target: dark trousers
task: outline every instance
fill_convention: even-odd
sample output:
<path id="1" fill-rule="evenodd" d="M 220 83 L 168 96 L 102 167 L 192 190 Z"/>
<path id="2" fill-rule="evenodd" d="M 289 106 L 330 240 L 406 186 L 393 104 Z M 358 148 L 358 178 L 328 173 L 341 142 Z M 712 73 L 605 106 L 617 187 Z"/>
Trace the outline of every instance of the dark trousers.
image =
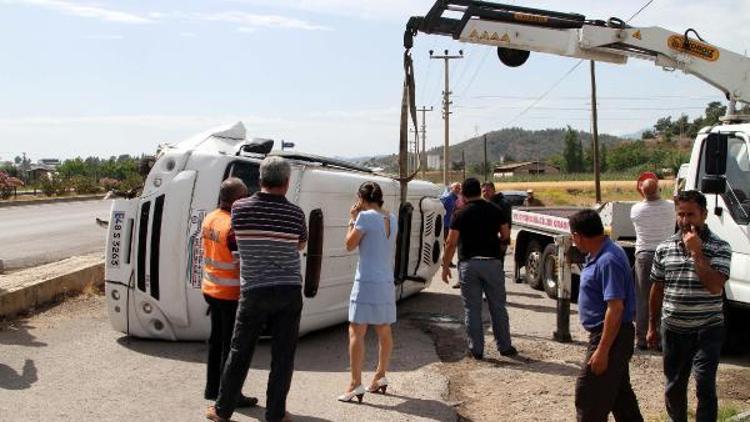
<path id="1" fill-rule="evenodd" d="M 209 306 L 209 312 L 211 323 L 211 330 L 208 346 L 207 375 L 204 393 L 204 398 L 208 400 L 216 400 L 219 389 L 221 374 L 230 349 L 230 345 L 232 337 L 238 303 L 236 300 L 224 300 L 215 298 L 204 294 L 204 297 Z"/>
<path id="2" fill-rule="evenodd" d="M 667 412 L 673 422 L 687 422 L 687 388 L 691 370 L 695 378 L 697 401 L 696 422 L 713 421 L 717 420 L 718 405 L 716 391 L 716 378 L 720 354 L 724 336 L 724 327 L 720 326 L 702 329 L 687 333 L 675 331 L 663 324 L 662 331 L 663 363 L 666 380 L 665 397 Z"/>
<path id="3" fill-rule="evenodd" d="M 291 383 L 294 367 L 294 359 L 298 337 L 302 300 L 300 287 L 280 286 L 262 288 L 243 291 L 240 298 L 230 352 L 222 376 L 216 407 L 217 412 L 221 417 L 230 418 L 235 408 L 235 402 L 241 393 L 242 387 L 250 366 L 257 340 L 263 331 L 264 326 L 268 325 L 272 338 L 271 343 L 271 367 L 267 386 L 266 421 L 280 421 L 286 411 L 286 399 Z"/>
<path id="4" fill-rule="evenodd" d="M 589 343 L 581 371 L 576 382 L 575 402 L 578 422 L 607 422 L 610 411 L 614 416 L 616 421 L 636 422 L 643 421 L 638 405 L 637 399 L 631 387 L 629 372 L 629 363 L 633 354 L 634 342 L 634 328 L 632 323 L 623 323 L 620 328 L 609 353 L 608 367 L 604 373 L 598 376 L 593 374 L 588 362 L 594 352 L 598 346 L 602 335 L 601 329 L 590 333 Z"/>

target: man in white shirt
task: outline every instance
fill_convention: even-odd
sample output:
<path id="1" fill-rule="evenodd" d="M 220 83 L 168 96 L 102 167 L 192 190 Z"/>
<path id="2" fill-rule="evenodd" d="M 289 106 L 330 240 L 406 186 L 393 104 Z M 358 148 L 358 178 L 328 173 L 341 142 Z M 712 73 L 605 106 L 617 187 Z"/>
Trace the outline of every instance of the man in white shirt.
<path id="1" fill-rule="evenodd" d="M 654 178 L 648 178 L 639 184 L 640 191 L 645 199 L 631 208 L 631 218 L 633 222 L 636 234 L 635 263 L 636 298 L 636 347 L 641 350 L 647 350 L 646 334 L 648 329 L 649 313 L 649 295 L 651 288 L 650 274 L 656 247 L 674 233 L 675 210 L 673 202 L 660 199 L 658 180 Z"/>

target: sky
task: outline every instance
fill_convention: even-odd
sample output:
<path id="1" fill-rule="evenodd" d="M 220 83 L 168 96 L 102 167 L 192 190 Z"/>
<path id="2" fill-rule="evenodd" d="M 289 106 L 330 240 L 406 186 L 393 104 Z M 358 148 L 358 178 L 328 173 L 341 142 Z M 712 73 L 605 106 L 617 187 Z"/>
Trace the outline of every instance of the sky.
<path id="1" fill-rule="evenodd" d="M 403 29 L 409 16 L 426 14 L 433 0 L 83 0 L 0 0 L 0 162 L 25 152 L 31 159 L 154 153 L 159 143 L 175 142 L 217 125 L 244 121 L 250 136 L 295 142 L 297 151 L 333 156 L 356 157 L 397 152 L 402 80 Z M 587 131 L 591 125 L 589 68 L 587 62 L 571 71 L 578 60 L 534 54 L 523 67 L 511 69 L 499 64 L 494 48 L 460 43 L 448 37 L 418 34 L 413 51 L 418 107 L 436 108 L 426 116 L 428 148 L 443 144 L 443 123 L 440 113 L 444 63 L 429 58 L 428 50 L 457 52 L 463 48 L 464 59 L 451 61 L 450 78 L 453 104 L 450 136 L 452 144 L 485 132 L 512 126 L 533 129 L 570 126 Z M 651 126 L 658 117 L 701 114 L 708 101 L 723 101 L 723 94 L 695 78 L 678 72 L 664 72 L 649 62 L 633 60 L 625 66 L 597 65 L 601 133 L 629 134 Z M 634 26 L 661 26 L 679 33 L 694 27 L 707 42 L 744 54 L 750 45 L 750 3 L 745 0 L 655 0 L 630 22 Z M 592 19 L 630 18 L 647 0 L 609 2 L 582 0 L 556 1 L 505 1 L 514 4 L 583 14 Z"/>

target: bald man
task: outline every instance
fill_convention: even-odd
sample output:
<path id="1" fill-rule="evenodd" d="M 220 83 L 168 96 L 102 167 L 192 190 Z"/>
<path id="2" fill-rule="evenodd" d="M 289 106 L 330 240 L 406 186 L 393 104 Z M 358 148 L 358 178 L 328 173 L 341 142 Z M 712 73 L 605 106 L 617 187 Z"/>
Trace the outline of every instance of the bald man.
<path id="1" fill-rule="evenodd" d="M 444 229 L 445 237 L 447 237 L 447 233 L 451 223 L 453 214 L 457 206 L 457 203 L 461 194 L 461 183 L 455 182 L 450 185 L 450 186 L 440 198 L 440 200 L 445 208 L 444 225 Z"/>
<path id="2" fill-rule="evenodd" d="M 641 202 L 634 205 L 631 210 L 631 218 L 633 222 L 636 234 L 635 262 L 636 300 L 636 347 L 640 350 L 647 350 L 646 336 L 648 328 L 649 314 L 649 295 L 651 288 L 650 274 L 656 247 L 663 241 L 674 234 L 675 208 L 672 202 L 661 199 L 657 179 L 649 178 L 639 184 L 639 190 L 644 198 Z"/>

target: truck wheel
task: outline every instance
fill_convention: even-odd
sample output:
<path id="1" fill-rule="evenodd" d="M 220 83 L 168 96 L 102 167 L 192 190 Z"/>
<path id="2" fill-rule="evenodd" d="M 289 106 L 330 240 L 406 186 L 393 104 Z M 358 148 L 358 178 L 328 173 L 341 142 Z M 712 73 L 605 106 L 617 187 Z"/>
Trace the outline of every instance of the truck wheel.
<path id="1" fill-rule="evenodd" d="M 542 262 L 542 282 L 544 290 L 550 299 L 557 299 L 558 285 L 558 279 L 556 257 L 556 245 L 552 243 L 547 245 L 542 253 L 541 264 Z"/>
<path id="2" fill-rule="evenodd" d="M 525 272 L 526 281 L 529 286 L 537 290 L 543 290 L 542 279 L 542 275 L 541 273 L 543 269 L 542 262 L 542 248 L 539 242 L 535 240 L 531 240 L 527 246 Z"/>

